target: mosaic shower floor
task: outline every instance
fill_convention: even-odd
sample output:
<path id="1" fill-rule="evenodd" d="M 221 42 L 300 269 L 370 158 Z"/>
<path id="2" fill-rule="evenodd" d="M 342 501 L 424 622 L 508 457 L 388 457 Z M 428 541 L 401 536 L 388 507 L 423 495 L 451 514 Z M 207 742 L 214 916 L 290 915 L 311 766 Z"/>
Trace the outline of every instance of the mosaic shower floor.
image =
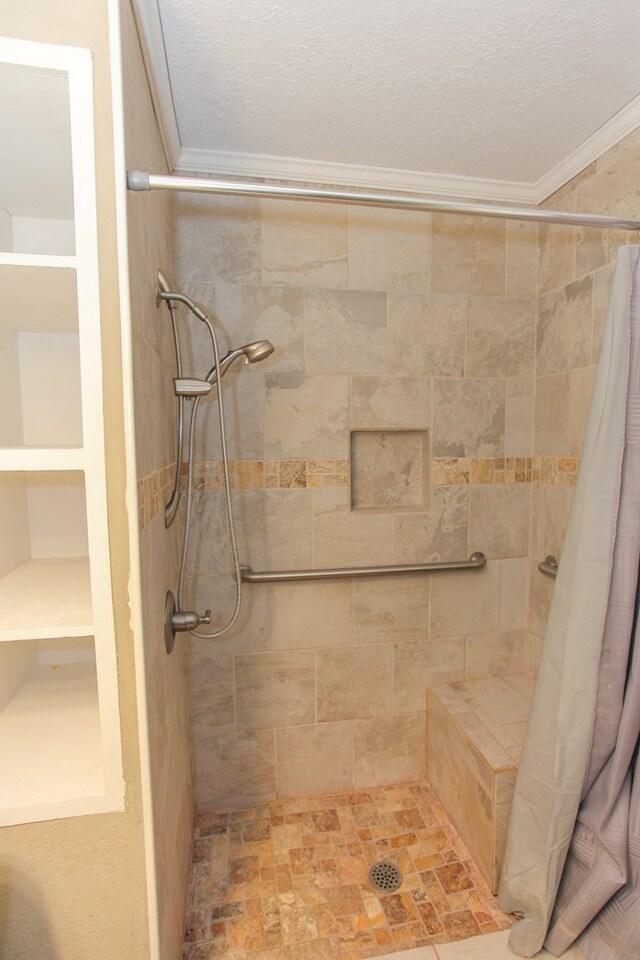
<path id="1" fill-rule="evenodd" d="M 264 806 L 226 813 L 209 813 L 198 816 L 194 843 L 183 960 L 357 960 L 422 946 L 442 944 L 509 927 L 514 919 L 501 911 L 429 786 L 413 784 L 319 797 L 277 801 Z M 369 867 L 380 860 L 392 861 L 403 872 L 403 884 L 396 893 L 378 894 L 368 882 Z"/>

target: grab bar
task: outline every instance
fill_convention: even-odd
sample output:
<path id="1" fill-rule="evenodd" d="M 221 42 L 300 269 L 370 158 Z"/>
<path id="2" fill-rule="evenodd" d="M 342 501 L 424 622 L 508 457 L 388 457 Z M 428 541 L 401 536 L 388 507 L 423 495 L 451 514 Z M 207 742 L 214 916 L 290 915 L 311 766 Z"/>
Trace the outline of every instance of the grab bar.
<path id="1" fill-rule="evenodd" d="M 545 559 L 538 564 L 538 570 L 542 573 L 550 577 L 554 578 L 557 576 L 558 566 L 558 560 L 552 555 L 547 555 Z"/>
<path id="2" fill-rule="evenodd" d="M 256 583 L 320 580 L 346 578 L 355 578 L 402 574 L 429 573 L 483 568 L 487 562 L 487 557 L 481 552 L 474 552 L 468 560 L 383 566 L 332 568 L 290 571 L 253 571 L 249 565 L 241 565 L 241 578 L 243 582 Z"/>

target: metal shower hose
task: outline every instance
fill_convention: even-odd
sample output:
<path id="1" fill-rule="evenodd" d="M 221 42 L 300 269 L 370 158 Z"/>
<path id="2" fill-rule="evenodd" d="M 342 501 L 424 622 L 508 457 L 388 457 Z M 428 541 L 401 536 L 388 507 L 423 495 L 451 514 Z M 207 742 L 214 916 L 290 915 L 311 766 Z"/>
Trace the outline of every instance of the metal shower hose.
<path id="1" fill-rule="evenodd" d="M 223 404 L 222 377 L 218 376 L 216 381 L 218 404 L 218 416 L 221 444 L 223 467 L 227 522 L 231 547 L 236 585 L 236 599 L 235 608 L 230 619 L 221 629 L 208 633 L 198 630 L 189 631 L 193 636 L 204 639 L 214 639 L 220 637 L 232 627 L 239 616 L 242 600 L 242 584 L 230 488 L 225 420 Z M 185 572 L 191 526 L 192 495 L 193 489 L 193 449 L 197 411 L 201 397 L 194 398 L 189 424 L 187 448 L 187 482 L 184 532 L 177 591 L 177 607 L 179 611 L 183 610 L 183 593 Z M 203 316 L 212 342 L 215 369 L 219 370 L 219 352 L 217 338 L 212 324 L 208 318 Z"/>

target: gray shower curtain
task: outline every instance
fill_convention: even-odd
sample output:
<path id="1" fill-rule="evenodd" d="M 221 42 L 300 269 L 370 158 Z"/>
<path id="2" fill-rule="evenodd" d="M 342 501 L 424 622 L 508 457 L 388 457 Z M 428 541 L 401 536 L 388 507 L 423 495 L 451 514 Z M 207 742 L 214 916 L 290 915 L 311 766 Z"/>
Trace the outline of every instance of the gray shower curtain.
<path id="1" fill-rule="evenodd" d="M 640 641 L 636 642 L 640 545 L 640 246 L 620 249 L 613 292 L 596 381 L 582 463 L 549 618 L 532 711 L 515 792 L 499 901 L 504 910 L 522 913 L 523 919 L 513 927 L 509 945 L 521 956 L 533 956 L 543 945 L 558 956 L 575 940 L 590 960 L 637 960 L 640 956 L 640 784 L 635 776 L 640 730 Z"/>

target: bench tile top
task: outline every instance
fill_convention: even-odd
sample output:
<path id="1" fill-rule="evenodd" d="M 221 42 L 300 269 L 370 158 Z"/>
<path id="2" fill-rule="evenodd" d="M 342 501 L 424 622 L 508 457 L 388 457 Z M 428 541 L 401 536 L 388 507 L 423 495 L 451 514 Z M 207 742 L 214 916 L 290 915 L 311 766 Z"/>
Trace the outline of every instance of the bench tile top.
<path id="1" fill-rule="evenodd" d="M 431 692 L 440 702 L 492 770 L 514 769 L 518 764 L 527 724 L 534 681 L 526 676 L 498 677 L 437 685 Z"/>

